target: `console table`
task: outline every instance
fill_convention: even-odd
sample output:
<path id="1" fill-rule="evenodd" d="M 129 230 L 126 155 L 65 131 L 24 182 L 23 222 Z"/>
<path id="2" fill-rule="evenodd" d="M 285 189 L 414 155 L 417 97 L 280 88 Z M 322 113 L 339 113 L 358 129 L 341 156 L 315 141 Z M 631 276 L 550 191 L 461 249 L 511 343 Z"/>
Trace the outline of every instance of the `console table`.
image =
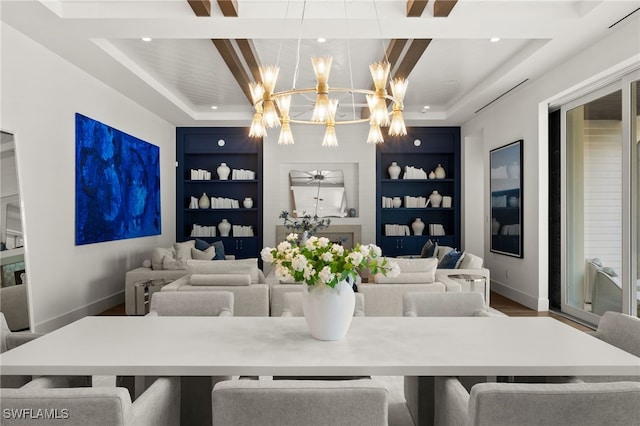
<path id="1" fill-rule="evenodd" d="M 598 339 L 548 317 L 427 318 L 391 317 L 355 317 L 345 339 L 332 342 L 319 341 L 310 336 L 303 317 L 86 317 L 64 327 L 0 355 L 1 374 L 58 375 L 135 375 L 139 376 L 296 375 L 370 375 L 421 376 L 466 375 L 481 376 L 626 375 L 640 375 L 640 359 Z"/>

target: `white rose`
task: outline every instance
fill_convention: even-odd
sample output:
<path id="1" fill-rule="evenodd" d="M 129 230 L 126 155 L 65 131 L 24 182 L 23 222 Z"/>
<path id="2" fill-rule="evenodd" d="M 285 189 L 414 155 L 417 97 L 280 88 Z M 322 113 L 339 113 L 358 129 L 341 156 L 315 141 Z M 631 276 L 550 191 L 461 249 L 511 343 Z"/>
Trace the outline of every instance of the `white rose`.
<path id="1" fill-rule="evenodd" d="M 298 237 L 298 234 L 296 233 L 291 233 L 287 235 L 286 240 L 289 241 L 297 241 Z"/>
<path id="2" fill-rule="evenodd" d="M 370 255 L 375 258 L 376 257 L 380 257 L 382 256 L 382 252 L 381 248 L 376 245 L 372 244 L 369 246 L 371 251 Z"/>
<path id="3" fill-rule="evenodd" d="M 291 243 L 288 241 L 283 241 L 279 243 L 277 247 L 278 252 L 284 252 L 289 249 L 291 248 Z"/>
<path id="4" fill-rule="evenodd" d="M 291 279 L 291 275 L 289 270 L 285 267 L 280 264 L 277 264 L 275 270 L 275 274 L 277 279 L 283 281 Z"/>
<path id="5" fill-rule="evenodd" d="M 271 252 L 273 249 L 269 247 L 265 247 L 261 252 L 261 257 L 263 261 L 269 263 L 273 263 L 274 259 L 272 254 Z"/>
<path id="6" fill-rule="evenodd" d="M 348 257 L 349 261 L 355 266 L 359 265 L 363 260 L 364 258 L 363 254 L 359 252 L 353 252 L 348 255 Z"/>
<path id="7" fill-rule="evenodd" d="M 334 244 L 331 249 L 337 256 L 342 256 L 344 253 L 344 247 L 340 245 L 336 244 Z"/>
<path id="8" fill-rule="evenodd" d="M 314 268 L 313 268 L 311 264 L 307 263 L 305 266 L 303 274 L 305 279 L 307 279 L 307 280 L 313 276 L 316 272 Z"/>
<path id="9" fill-rule="evenodd" d="M 400 273 L 401 272 L 400 267 L 396 262 L 388 262 L 386 266 L 388 268 L 387 276 L 392 277 L 397 277 Z"/>
<path id="10" fill-rule="evenodd" d="M 327 262 L 331 262 L 333 259 L 333 254 L 330 252 L 324 252 L 321 257 L 323 261 Z"/>
<path id="11" fill-rule="evenodd" d="M 359 250 L 361 254 L 365 257 L 369 257 L 370 251 L 370 249 L 368 245 L 361 245 Z"/>
<path id="12" fill-rule="evenodd" d="M 318 237 L 318 246 L 322 248 L 326 247 L 329 245 L 330 241 L 328 238 L 324 237 L 320 237 L 319 239 Z"/>
<path id="13" fill-rule="evenodd" d="M 305 248 L 309 249 L 307 250 L 312 250 L 315 248 L 315 244 L 318 240 L 318 237 L 314 236 L 310 236 L 305 243 Z"/>
<path id="14" fill-rule="evenodd" d="M 292 268 L 296 271 L 303 271 L 308 262 L 306 258 L 302 255 L 298 254 L 292 260 Z"/>
<path id="15" fill-rule="evenodd" d="M 335 274 L 331 273 L 331 270 L 329 266 L 325 266 L 319 273 L 319 277 L 321 281 L 325 284 L 331 281 L 335 276 Z"/>

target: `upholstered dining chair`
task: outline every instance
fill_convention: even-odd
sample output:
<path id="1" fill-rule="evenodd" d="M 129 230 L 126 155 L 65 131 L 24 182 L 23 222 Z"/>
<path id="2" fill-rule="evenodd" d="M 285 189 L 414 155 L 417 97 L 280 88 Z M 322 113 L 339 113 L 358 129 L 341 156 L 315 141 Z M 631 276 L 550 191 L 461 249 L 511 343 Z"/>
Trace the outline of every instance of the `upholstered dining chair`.
<path id="1" fill-rule="evenodd" d="M 147 316 L 233 316 L 234 308 L 234 293 L 227 291 L 190 291 L 188 292 L 173 291 L 169 292 L 157 292 L 153 294 L 151 301 L 150 310 Z"/>
<path id="2" fill-rule="evenodd" d="M 201 316 L 222 317 L 233 316 L 234 293 L 227 291 L 194 291 L 182 292 L 178 291 L 164 292 L 160 291 L 153 294 L 151 301 L 150 310 L 147 316 Z M 201 377 L 197 376 L 181 376 L 181 418 L 182 424 L 193 426 L 203 425 L 211 425 L 211 392 L 216 382 L 232 379 L 228 376 Z"/>
<path id="3" fill-rule="evenodd" d="M 132 402 L 127 389 L 115 387 L 95 387 L 67 388 L 60 377 L 40 377 L 17 389 L 0 389 L 3 411 L 1 422 L 3 426 L 19 426 L 52 424 L 64 426 L 109 425 L 162 426 L 180 426 L 180 387 L 178 378 L 158 378 L 142 395 Z"/>
<path id="4" fill-rule="evenodd" d="M 506 316 L 495 310 L 489 311 L 485 305 L 483 295 L 475 292 L 448 292 L 444 293 L 424 292 L 408 292 L 403 295 L 403 308 L 404 316 L 411 317 L 473 317 Z M 421 419 L 428 418 L 433 418 L 434 408 L 434 396 L 433 392 L 434 378 L 429 376 L 404 376 L 404 392 L 408 408 L 416 424 L 420 424 Z M 486 381 L 485 377 L 465 377 L 464 382 L 469 388 L 480 381 Z"/>
<path id="5" fill-rule="evenodd" d="M 302 305 L 302 292 L 290 292 L 282 294 L 283 300 L 283 309 L 281 317 L 299 317 L 304 316 Z M 355 292 L 355 298 L 354 317 L 361 317 L 365 316 L 364 312 L 364 295 Z"/>
<path id="6" fill-rule="evenodd" d="M 212 391 L 213 426 L 293 426 L 316 425 L 385 426 L 388 424 L 388 392 L 384 385 L 370 379 L 340 381 L 302 380 L 243 380 L 219 382 Z"/>
<path id="7" fill-rule="evenodd" d="M 465 388 L 458 379 L 449 377 L 436 377 L 435 382 L 435 393 L 436 399 L 434 424 L 438 426 L 495 425 L 552 425 L 575 426 L 595 425 L 626 426 L 637 424 L 640 417 L 640 382 L 540 384 L 506 383 L 481 383 L 473 386 L 470 393 Z"/>
<path id="8" fill-rule="evenodd" d="M 0 314 L 0 354 L 37 338 L 44 334 L 38 333 L 12 332 L 9 328 L 4 315 L 1 311 Z M 5 388 L 19 388 L 31 380 L 32 376 L 20 375 L 0 375 L 0 387 Z"/>

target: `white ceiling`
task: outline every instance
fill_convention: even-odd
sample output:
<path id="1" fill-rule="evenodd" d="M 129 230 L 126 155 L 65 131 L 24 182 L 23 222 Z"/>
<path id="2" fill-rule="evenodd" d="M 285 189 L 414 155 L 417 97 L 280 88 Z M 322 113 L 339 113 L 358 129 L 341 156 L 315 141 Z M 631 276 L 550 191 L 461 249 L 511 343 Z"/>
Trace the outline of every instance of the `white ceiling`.
<path id="1" fill-rule="evenodd" d="M 196 17 L 186 0 L 60 0 L 54 1 L 2 0 L 0 14 L 2 20 L 177 126 L 250 125 L 252 107 L 210 39 L 253 39 L 257 56 L 262 64 L 278 64 L 281 69 L 276 90 L 292 89 L 294 82 L 294 70 L 298 64 L 299 72 L 295 88 L 315 87 L 310 60 L 311 56 L 328 55 L 334 56 L 329 86 L 368 89 L 372 86 L 367 65 L 382 59 L 389 39 L 433 38 L 409 77 L 409 90 L 405 100 L 405 117 L 409 125 L 459 125 L 472 118 L 475 112 L 505 92 L 524 81 L 534 79 L 552 67 L 606 36 L 610 26 L 639 7 L 639 0 L 571 0 L 505 1 L 459 0 L 447 18 L 434 18 L 431 1 L 420 18 L 406 18 L 406 0 L 293 0 L 287 1 L 237 0 L 239 18 L 224 17 L 214 0 L 211 17 Z M 363 100 L 343 95 L 339 114 L 343 117 L 359 115 Z M 312 100 L 302 98 L 292 110 L 292 115 L 307 111 Z M 327 37 L 326 44 L 316 43 L 316 37 Z M 502 38 L 496 44 L 488 40 L 495 36 Z M 146 36 L 154 38 L 151 42 L 141 41 Z"/>

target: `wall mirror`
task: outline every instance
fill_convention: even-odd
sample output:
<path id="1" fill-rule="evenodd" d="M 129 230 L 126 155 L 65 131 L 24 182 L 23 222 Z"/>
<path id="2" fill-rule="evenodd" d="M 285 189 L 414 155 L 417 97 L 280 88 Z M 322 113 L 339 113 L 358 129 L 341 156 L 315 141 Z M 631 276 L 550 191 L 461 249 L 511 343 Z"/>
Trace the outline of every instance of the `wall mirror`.
<path id="1" fill-rule="evenodd" d="M 8 132 L 1 131 L 0 146 L 1 175 L 0 184 L 0 224 L 0 310 L 4 315 L 8 325 L 12 331 L 28 330 L 30 326 L 27 290 L 27 279 L 22 215 L 19 189 L 14 135 Z"/>
<path id="2" fill-rule="evenodd" d="M 311 170 L 305 171 L 291 170 L 289 174 L 290 180 L 291 190 L 293 194 L 293 211 L 295 215 L 299 217 L 306 214 L 313 215 L 320 217 L 343 217 L 347 216 L 347 201 L 344 183 L 344 176 L 342 170 Z"/>

